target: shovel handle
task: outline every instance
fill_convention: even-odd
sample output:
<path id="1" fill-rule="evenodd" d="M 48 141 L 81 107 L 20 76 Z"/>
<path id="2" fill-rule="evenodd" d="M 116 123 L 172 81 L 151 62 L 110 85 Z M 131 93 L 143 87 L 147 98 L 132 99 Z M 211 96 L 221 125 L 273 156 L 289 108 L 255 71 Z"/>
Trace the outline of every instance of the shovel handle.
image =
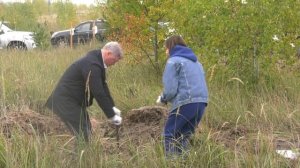
<path id="1" fill-rule="evenodd" d="M 116 135 L 117 145 L 119 149 L 120 147 L 119 143 L 120 137 L 120 132 L 119 134 L 120 129 L 120 125 L 116 125 Z"/>

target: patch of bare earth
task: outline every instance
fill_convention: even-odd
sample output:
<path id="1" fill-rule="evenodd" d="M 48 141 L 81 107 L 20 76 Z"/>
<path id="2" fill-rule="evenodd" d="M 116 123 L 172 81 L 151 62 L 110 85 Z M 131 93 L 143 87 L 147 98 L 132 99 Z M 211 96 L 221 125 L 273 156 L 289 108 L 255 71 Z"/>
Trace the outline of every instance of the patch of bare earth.
<path id="1" fill-rule="evenodd" d="M 106 121 L 101 121 L 91 117 L 91 121 L 93 129 L 93 134 L 92 138 L 99 138 L 104 148 L 109 152 L 121 151 L 120 148 L 127 152 L 127 148 L 131 145 L 135 146 L 144 145 L 152 140 L 158 140 L 160 137 L 165 119 L 166 119 L 167 111 L 166 107 L 156 106 L 148 106 L 137 109 L 132 109 L 123 115 L 123 123 L 117 131 L 116 126 L 110 124 Z M 43 115 L 29 109 L 22 111 L 17 111 L 9 112 L 0 118 L 0 127 L 4 135 L 9 138 L 12 134 L 14 130 L 27 135 L 59 135 L 71 135 L 69 131 L 61 120 L 53 114 L 53 116 Z"/>
<path id="2" fill-rule="evenodd" d="M 123 115 L 123 123 L 117 130 L 116 126 L 110 124 L 106 121 L 98 120 L 94 118 L 91 119 L 94 134 L 93 134 L 92 139 L 102 142 L 105 151 L 114 153 L 120 151 L 128 154 L 128 152 L 138 146 L 144 146 L 152 142 L 159 142 L 163 128 L 167 115 L 167 108 L 160 106 L 147 106 L 136 109 L 132 109 Z M 269 147 L 276 149 L 283 149 L 300 148 L 299 133 L 292 134 L 286 136 L 275 134 L 271 132 L 267 132 L 263 133 L 259 131 L 250 130 L 245 126 L 226 123 L 221 126 L 221 127 L 210 129 L 210 134 L 213 141 L 225 147 L 233 150 L 244 151 L 251 153 L 257 153 L 267 144 L 271 145 Z M 8 112 L 0 118 L 0 129 L 5 136 L 9 138 L 13 132 L 15 130 L 28 135 L 64 135 L 71 135 L 66 127 L 59 118 L 54 115 L 53 116 L 43 115 L 29 109 L 22 111 L 16 111 Z M 263 137 L 262 134 L 266 134 Z"/>
<path id="3" fill-rule="evenodd" d="M 123 123 L 117 131 L 116 126 L 111 125 L 107 123 L 97 123 L 96 125 L 94 120 L 94 132 L 100 132 L 100 138 L 103 137 L 103 141 L 104 145 L 103 145 L 107 150 L 109 152 L 121 151 L 128 152 L 130 147 L 143 146 L 151 142 L 156 141 L 160 139 L 165 120 L 167 116 L 167 110 L 165 107 L 157 106 L 145 106 L 147 107 L 142 107 L 138 109 L 133 109 L 127 112 L 124 117 Z"/>
<path id="4" fill-rule="evenodd" d="M 294 132 L 285 133 L 281 135 L 276 134 L 272 132 L 264 131 L 264 132 L 256 130 L 251 130 L 245 126 L 241 125 L 237 125 L 229 123 L 225 123 L 219 128 L 212 130 L 212 139 L 217 143 L 222 145 L 227 148 L 234 150 L 241 151 L 246 151 L 249 153 L 257 154 L 261 150 L 267 147 L 268 148 L 276 150 L 277 149 L 291 149 L 300 148 L 299 133 Z"/>
<path id="5" fill-rule="evenodd" d="M 54 116 L 48 116 L 40 114 L 29 109 L 27 109 L 23 111 L 12 111 L 7 113 L 0 118 L 0 126 L 3 134 L 7 137 L 11 137 L 13 131 L 19 131 L 22 133 L 30 135 L 36 134 L 37 135 L 41 135 L 45 134 L 52 135 L 65 134 L 69 133 L 65 126 L 60 120 L 58 117 Z"/>

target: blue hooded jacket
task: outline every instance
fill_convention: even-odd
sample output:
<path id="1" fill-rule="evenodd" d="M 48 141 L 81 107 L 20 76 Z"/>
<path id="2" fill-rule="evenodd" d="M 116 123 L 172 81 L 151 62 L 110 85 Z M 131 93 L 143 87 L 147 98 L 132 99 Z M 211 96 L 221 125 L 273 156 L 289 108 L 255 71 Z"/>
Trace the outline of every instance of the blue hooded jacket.
<path id="1" fill-rule="evenodd" d="M 197 61 L 197 57 L 191 49 L 187 47 L 179 45 L 177 45 L 168 53 L 171 53 L 167 61 L 163 75 L 163 82 L 164 88 L 163 92 L 161 96 L 163 102 L 170 102 L 172 105 L 170 111 L 172 111 L 177 108 L 181 106 L 186 104 L 199 102 L 206 103 L 208 102 L 208 91 L 206 83 L 205 74 L 204 70 L 201 63 Z"/>
<path id="2" fill-rule="evenodd" d="M 186 58 L 194 62 L 198 61 L 197 60 L 197 58 L 193 51 L 189 48 L 184 46 L 178 45 L 176 45 L 170 52 L 170 57 L 181 57 Z"/>

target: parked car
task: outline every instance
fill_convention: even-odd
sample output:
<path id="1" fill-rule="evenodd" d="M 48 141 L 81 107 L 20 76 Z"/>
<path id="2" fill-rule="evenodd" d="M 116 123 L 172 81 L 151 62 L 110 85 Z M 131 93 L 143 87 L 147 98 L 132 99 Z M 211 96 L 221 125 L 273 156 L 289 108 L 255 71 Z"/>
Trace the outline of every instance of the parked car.
<path id="1" fill-rule="evenodd" d="M 88 20 L 90 21 L 86 21 L 79 23 L 76 27 L 71 29 L 54 32 L 51 36 L 51 44 L 54 46 L 60 46 L 58 47 L 66 46 L 70 45 L 71 37 L 71 33 L 72 35 L 72 39 L 73 45 L 84 44 L 90 42 L 93 38 L 95 34 L 95 38 L 99 41 L 103 41 L 105 38 L 105 33 L 108 27 L 108 23 L 104 20 Z"/>
<path id="2" fill-rule="evenodd" d="M 15 31 L 9 28 L 6 22 L 1 22 L 0 20 L 0 49 L 18 49 L 23 50 L 32 49 L 36 47 L 36 44 L 34 40 L 34 34 L 33 32 L 19 31 Z"/>

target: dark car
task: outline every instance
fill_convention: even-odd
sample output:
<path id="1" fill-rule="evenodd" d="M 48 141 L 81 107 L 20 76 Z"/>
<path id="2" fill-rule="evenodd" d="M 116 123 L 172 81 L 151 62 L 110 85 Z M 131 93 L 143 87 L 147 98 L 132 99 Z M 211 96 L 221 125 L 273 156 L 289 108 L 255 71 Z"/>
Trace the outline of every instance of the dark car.
<path id="1" fill-rule="evenodd" d="M 70 45 L 71 39 L 71 33 L 72 35 L 73 33 L 72 38 L 73 45 L 84 44 L 90 42 L 93 38 L 94 37 L 99 41 L 103 41 L 105 38 L 105 33 L 108 27 L 108 23 L 104 20 L 90 20 L 81 23 L 74 28 L 66 30 L 54 32 L 51 36 L 51 43 L 53 46 L 57 46 L 61 47 L 62 46 L 66 46 Z"/>

